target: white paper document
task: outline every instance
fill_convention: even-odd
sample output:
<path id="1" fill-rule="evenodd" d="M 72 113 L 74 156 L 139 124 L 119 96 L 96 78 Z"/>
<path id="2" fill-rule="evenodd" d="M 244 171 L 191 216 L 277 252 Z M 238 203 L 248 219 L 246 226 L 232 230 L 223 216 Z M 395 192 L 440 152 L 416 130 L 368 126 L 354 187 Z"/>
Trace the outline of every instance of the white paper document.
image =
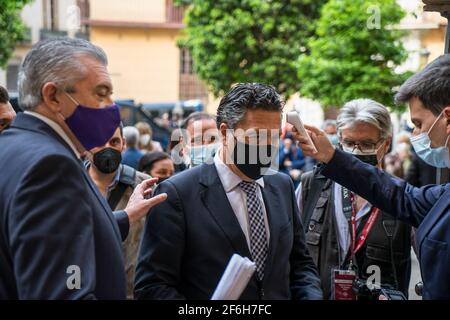
<path id="1" fill-rule="evenodd" d="M 244 258 L 238 254 L 234 254 L 230 260 L 227 266 L 211 299 L 212 300 L 237 300 L 240 296 L 246 287 L 250 279 L 255 271 L 256 267 L 255 263 L 250 260 L 246 257 Z"/>

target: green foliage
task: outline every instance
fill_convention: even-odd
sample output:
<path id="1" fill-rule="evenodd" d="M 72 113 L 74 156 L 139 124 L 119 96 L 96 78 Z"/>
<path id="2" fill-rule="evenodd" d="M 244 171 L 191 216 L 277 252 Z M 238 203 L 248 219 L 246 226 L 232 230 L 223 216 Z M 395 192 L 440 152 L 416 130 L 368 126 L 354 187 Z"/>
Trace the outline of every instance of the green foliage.
<path id="1" fill-rule="evenodd" d="M 405 61 L 407 54 L 402 44 L 402 39 L 406 33 L 395 28 L 405 14 L 395 0 L 331 0 L 321 9 L 321 16 L 316 25 L 316 35 L 308 41 L 307 45 L 310 50 L 310 55 L 301 55 L 298 61 L 298 75 L 302 82 L 300 90 L 301 95 L 317 100 L 325 107 L 340 107 L 347 101 L 357 98 L 371 98 L 389 106 L 393 106 L 393 88 L 401 84 L 410 74 L 398 74 L 394 72 L 395 68 Z"/>
<path id="2" fill-rule="evenodd" d="M 33 0 L 0 0 L 0 67 L 5 67 L 17 43 L 26 39 L 25 31 L 26 29 L 21 19 L 20 14 L 21 11 L 24 6 Z"/>
<path id="3" fill-rule="evenodd" d="M 312 21 L 319 17 L 320 7 L 327 1 L 323 0 L 178 0 L 190 5 L 185 18 L 186 30 L 186 36 L 181 42 L 189 48 L 193 57 L 195 71 L 204 80 L 215 95 L 219 95 L 228 90 L 233 83 L 244 82 L 260 82 L 274 85 L 280 93 L 288 96 L 298 91 L 300 85 L 296 72 L 296 63 L 299 56 L 306 51 L 306 41 L 314 32 Z"/>
<path id="4" fill-rule="evenodd" d="M 177 6 L 181 6 L 190 5 L 192 2 L 192 0 L 175 0 L 174 3 Z"/>

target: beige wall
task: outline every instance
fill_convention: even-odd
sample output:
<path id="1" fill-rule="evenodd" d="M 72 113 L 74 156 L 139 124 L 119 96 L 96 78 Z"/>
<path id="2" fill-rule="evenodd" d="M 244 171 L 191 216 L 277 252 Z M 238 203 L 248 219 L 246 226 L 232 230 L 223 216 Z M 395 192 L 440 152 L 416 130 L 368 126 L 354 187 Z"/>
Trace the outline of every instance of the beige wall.
<path id="1" fill-rule="evenodd" d="M 94 20 L 98 19 L 105 20 L 125 21 L 142 22 L 147 22 L 156 23 L 165 21 L 165 0 L 95 0 L 90 2 L 90 18 Z"/>
<path id="2" fill-rule="evenodd" d="M 91 41 L 105 50 L 109 59 L 109 71 L 112 77 L 114 88 L 114 97 L 118 99 L 125 99 L 132 98 L 139 102 L 177 101 L 179 96 L 179 49 L 176 45 L 178 30 L 158 30 L 123 28 L 109 28 L 91 27 Z"/>
<path id="3" fill-rule="evenodd" d="M 436 58 L 444 53 L 445 39 L 445 27 L 443 25 L 438 29 L 436 29 L 425 31 L 422 36 L 422 47 L 426 48 L 430 51 L 430 55 L 428 61 L 430 62 Z"/>

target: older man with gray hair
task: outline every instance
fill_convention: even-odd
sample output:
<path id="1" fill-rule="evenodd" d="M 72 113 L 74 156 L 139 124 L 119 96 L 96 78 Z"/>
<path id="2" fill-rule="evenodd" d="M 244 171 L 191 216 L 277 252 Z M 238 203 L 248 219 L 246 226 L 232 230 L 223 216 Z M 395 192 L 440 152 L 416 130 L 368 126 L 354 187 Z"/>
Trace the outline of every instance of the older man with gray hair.
<path id="1" fill-rule="evenodd" d="M 138 171 L 139 161 L 143 154 L 138 148 L 138 144 L 140 136 L 137 128 L 132 126 L 128 126 L 123 128 L 123 133 L 126 143 L 126 149 L 123 154 L 122 159 L 122 164 L 128 165 Z"/>
<path id="2" fill-rule="evenodd" d="M 355 296 L 351 287 L 342 286 L 342 275 L 362 279 L 362 283 L 378 272 L 378 282 L 383 286 L 402 291 L 406 297 L 409 283 L 410 271 L 410 227 L 395 220 L 385 213 L 380 211 L 363 198 L 320 175 L 320 164 L 314 171 L 304 174 L 296 194 L 306 232 L 306 237 L 308 248 L 319 270 L 325 299 L 344 299 L 369 298 L 364 292 L 363 286 Z M 384 156 L 388 150 L 392 139 L 392 126 L 388 110 L 378 102 L 368 99 L 358 99 L 347 102 L 340 111 L 336 123 L 340 149 L 353 154 L 361 160 L 381 169 Z"/>
<path id="3" fill-rule="evenodd" d="M 38 42 L 25 57 L 19 75 L 19 103 L 26 112 L 18 115 L 11 127 L 0 136 L 0 166 L 3 170 L 0 181 L 0 299 L 126 299 L 126 285 L 121 243 L 128 233 L 130 215 L 136 218 L 144 216 L 152 206 L 164 200 L 165 195 L 146 200 L 156 179 L 146 180 L 137 186 L 125 210 L 114 215 L 83 166 L 80 155 L 91 156 L 89 151 L 104 144 L 110 139 L 120 123 L 120 112 L 111 99 L 112 85 L 107 69 L 107 59 L 103 50 L 84 40 L 63 38 Z"/>

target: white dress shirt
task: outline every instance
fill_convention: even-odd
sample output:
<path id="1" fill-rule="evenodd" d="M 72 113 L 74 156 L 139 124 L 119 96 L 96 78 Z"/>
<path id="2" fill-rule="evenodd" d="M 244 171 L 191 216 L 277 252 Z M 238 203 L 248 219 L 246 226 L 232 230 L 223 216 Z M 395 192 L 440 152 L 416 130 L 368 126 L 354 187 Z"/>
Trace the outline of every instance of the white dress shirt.
<path id="1" fill-rule="evenodd" d="M 235 174 L 222 160 L 220 156 L 223 150 L 219 150 L 214 157 L 214 163 L 223 187 L 226 193 L 226 195 L 230 204 L 246 238 L 249 249 L 251 250 L 250 239 L 250 229 L 246 200 L 246 195 L 239 185 L 242 179 Z M 261 202 L 264 219 L 267 238 L 267 243 L 269 243 L 270 237 L 269 225 L 265 206 L 262 194 L 261 188 L 264 188 L 264 182 L 263 177 L 255 181 L 259 187 L 257 190 L 257 195 Z"/>
<path id="2" fill-rule="evenodd" d="M 78 158 L 80 158 L 80 154 L 73 143 L 67 135 L 63 130 L 59 124 L 41 114 L 35 112 L 29 111 L 25 111 L 24 113 L 32 116 L 37 118 L 45 123 L 53 129 L 69 146 L 73 151 L 77 157 Z"/>

